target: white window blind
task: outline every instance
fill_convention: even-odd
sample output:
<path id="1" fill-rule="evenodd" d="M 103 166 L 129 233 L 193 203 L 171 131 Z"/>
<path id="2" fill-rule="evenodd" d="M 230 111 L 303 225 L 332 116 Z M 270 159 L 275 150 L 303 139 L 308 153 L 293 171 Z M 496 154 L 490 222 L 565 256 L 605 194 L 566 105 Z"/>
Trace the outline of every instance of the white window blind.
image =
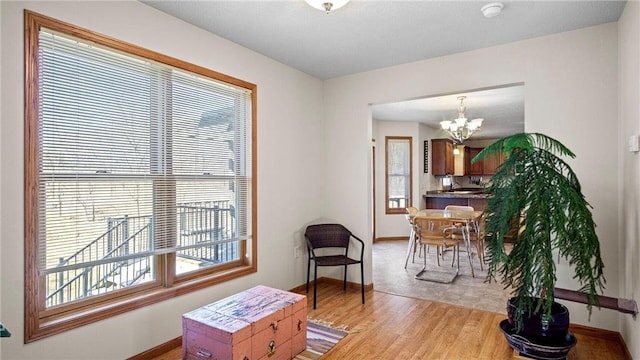
<path id="1" fill-rule="evenodd" d="M 125 287 L 156 279 L 153 255 L 172 252 L 200 267 L 240 260 L 245 254 L 241 252 L 251 229 L 251 91 L 216 80 L 106 48 L 42 28 L 39 34 L 38 75 L 39 86 L 38 103 L 38 265 L 40 274 L 47 276 L 47 295 L 60 298 L 57 303 L 74 300 L 74 296 L 62 294 L 62 287 L 79 277 L 85 277 L 83 297 L 87 295 L 87 287 L 95 293 L 105 292 L 107 288 Z M 120 273 L 121 284 L 113 286 L 115 273 Z M 123 272 L 131 273 L 122 281 Z"/>
<path id="2" fill-rule="evenodd" d="M 392 209 L 397 209 L 404 212 L 407 207 L 411 206 L 411 176 L 412 172 L 411 165 L 411 138 L 401 137 L 386 137 L 386 173 L 387 178 L 386 182 L 387 188 L 387 210 Z"/>

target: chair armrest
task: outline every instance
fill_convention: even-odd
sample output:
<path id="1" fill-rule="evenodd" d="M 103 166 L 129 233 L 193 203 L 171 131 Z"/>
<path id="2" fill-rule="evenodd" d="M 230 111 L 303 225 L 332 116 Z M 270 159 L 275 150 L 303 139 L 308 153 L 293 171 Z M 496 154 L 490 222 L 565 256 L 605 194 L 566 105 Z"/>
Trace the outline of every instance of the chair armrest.
<path id="1" fill-rule="evenodd" d="M 364 242 L 360 238 L 355 235 L 351 233 L 351 237 L 352 237 L 357 240 L 360 244 L 361 249 L 360 254 L 360 261 L 363 261 L 364 257 Z"/>
<path id="2" fill-rule="evenodd" d="M 307 237 L 305 235 L 305 240 L 306 238 L 308 252 L 310 259 L 314 259 L 314 262 L 316 257 L 315 255 L 315 251 L 311 243 Z"/>

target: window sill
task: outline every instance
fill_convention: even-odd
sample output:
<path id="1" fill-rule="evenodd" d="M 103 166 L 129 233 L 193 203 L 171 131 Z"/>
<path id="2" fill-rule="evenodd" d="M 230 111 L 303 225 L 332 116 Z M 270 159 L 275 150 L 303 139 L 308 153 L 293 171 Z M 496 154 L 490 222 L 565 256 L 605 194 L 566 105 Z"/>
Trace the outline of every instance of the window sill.
<path id="1" fill-rule="evenodd" d="M 177 283 L 172 288 L 160 288 L 156 287 L 113 299 L 107 302 L 79 307 L 69 311 L 41 318 L 38 326 L 32 333 L 25 336 L 25 344 L 105 319 L 172 298 L 190 293 L 195 291 L 238 278 L 257 272 L 256 266 L 242 266 L 216 273 L 206 277 L 202 277 Z"/>

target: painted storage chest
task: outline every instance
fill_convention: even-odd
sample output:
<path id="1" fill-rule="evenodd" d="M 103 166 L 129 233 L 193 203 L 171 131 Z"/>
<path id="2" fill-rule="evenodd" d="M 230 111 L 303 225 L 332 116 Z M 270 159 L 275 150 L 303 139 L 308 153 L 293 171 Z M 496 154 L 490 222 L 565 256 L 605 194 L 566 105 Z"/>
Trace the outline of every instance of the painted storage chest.
<path id="1" fill-rule="evenodd" d="M 184 314 L 182 318 L 183 330 L 183 359 L 250 360 L 290 360 L 306 348 L 306 327 L 307 305 L 306 296 L 260 285 Z"/>

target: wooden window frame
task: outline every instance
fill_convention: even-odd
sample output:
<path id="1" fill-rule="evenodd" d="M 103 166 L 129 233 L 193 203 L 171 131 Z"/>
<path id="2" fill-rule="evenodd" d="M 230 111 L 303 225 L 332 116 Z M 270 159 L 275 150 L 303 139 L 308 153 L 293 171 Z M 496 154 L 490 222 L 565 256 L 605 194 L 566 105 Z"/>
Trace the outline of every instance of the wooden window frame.
<path id="1" fill-rule="evenodd" d="M 413 138 L 409 136 L 386 136 L 385 139 L 385 214 L 406 214 L 406 207 L 412 206 L 413 169 L 413 165 L 412 142 Z M 390 140 L 404 140 L 408 141 L 409 145 L 409 170 L 408 181 L 409 179 L 408 189 L 409 189 L 407 206 L 400 208 L 393 208 L 389 206 L 389 165 L 388 160 L 389 156 L 388 145 Z"/>
<path id="2" fill-rule="evenodd" d="M 192 64 L 103 35 L 26 10 L 24 14 L 25 54 L 25 167 L 24 171 L 25 187 L 24 209 L 25 263 L 25 319 L 24 342 L 28 343 L 75 328 L 162 301 L 257 272 L 257 136 L 257 85 Z M 38 162 L 37 158 L 38 152 L 38 33 L 42 27 L 117 50 L 240 87 L 251 91 L 251 138 L 246 140 L 251 142 L 251 195 L 248 206 L 251 210 L 249 242 L 250 254 L 235 262 L 219 267 L 204 269 L 178 276 L 170 274 L 171 269 L 163 275 L 161 280 L 114 293 L 97 296 L 63 305 L 54 309 L 46 309 L 44 305 L 44 281 L 38 270 Z M 170 261 L 175 252 L 163 255 L 155 255 L 159 266 Z"/>

